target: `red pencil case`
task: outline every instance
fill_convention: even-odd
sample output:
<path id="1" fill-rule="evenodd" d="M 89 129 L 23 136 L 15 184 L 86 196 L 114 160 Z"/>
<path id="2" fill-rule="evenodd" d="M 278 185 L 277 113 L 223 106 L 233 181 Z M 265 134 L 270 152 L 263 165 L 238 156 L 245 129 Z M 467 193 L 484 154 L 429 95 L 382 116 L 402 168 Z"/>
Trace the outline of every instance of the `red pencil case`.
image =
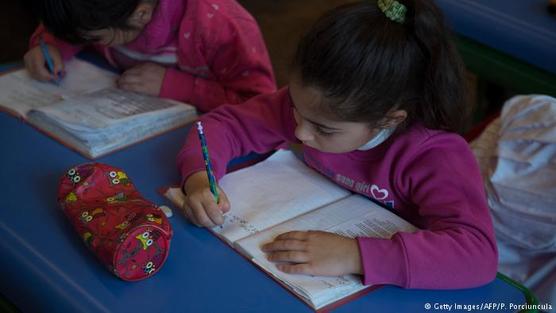
<path id="1" fill-rule="evenodd" d="M 61 178 L 58 194 L 58 201 L 70 222 L 88 247 L 106 267 L 122 280 L 135 281 L 147 278 L 159 271 L 168 256 L 172 234 L 171 226 L 165 214 L 155 205 L 141 196 L 132 183 L 125 172 L 120 169 L 100 163 L 87 163 L 72 168 Z"/>

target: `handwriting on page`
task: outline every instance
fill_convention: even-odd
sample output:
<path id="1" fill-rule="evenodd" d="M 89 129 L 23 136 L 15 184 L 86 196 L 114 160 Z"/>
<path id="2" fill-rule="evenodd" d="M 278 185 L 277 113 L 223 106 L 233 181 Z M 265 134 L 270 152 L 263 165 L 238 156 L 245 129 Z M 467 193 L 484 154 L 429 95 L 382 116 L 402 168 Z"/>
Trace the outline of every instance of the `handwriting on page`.
<path id="1" fill-rule="evenodd" d="M 128 92 L 117 89 L 107 88 L 91 94 L 91 95 L 104 101 L 99 102 L 96 108 L 97 112 L 107 118 L 112 119 L 120 119 L 141 114 L 172 107 L 176 105 L 175 103 L 160 100 L 156 98 Z"/>
<path id="2" fill-rule="evenodd" d="M 66 128 L 70 128 L 75 131 L 75 135 L 79 136 L 87 132 L 87 136 L 97 136 L 104 135 L 97 130 L 110 127 L 112 132 L 124 131 L 123 128 L 127 124 L 122 122 L 127 119 L 135 119 L 135 125 L 143 125 L 134 128 L 134 133 L 139 133 L 141 127 L 151 127 L 155 125 L 159 127 L 162 124 L 155 119 L 161 116 L 152 113 L 179 108 L 182 104 L 175 102 L 169 101 L 112 88 L 107 88 L 98 91 L 83 95 L 73 97 L 53 105 L 48 106 L 38 109 L 51 119 L 55 120 Z M 89 134 L 92 130 L 95 134 Z"/>
<path id="3" fill-rule="evenodd" d="M 235 226 L 240 228 L 247 232 L 249 235 L 254 234 L 260 232 L 260 230 L 255 226 L 245 219 L 237 215 L 231 214 L 229 214 L 225 216 L 225 221 L 223 225 L 217 227 L 215 231 L 220 232 L 228 228 L 231 228 Z"/>
<path id="4" fill-rule="evenodd" d="M 371 215 L 366 215 L 360 222 L 352 223 L 351 222 L 336 226 L 332 229 L 330 231 L 343 236 L 354 238 L 359 236 L 370 237 L 390 238 L 400 228 L 395 224 L 388 220 L 381 219 Z"/>
<path id="5" fill-rule="evenodd" d="M 61 94 L 62 90 L 54 85 L 49 83 L 40 82 L 32 80 L 25 71 L 21 71 L 0 77 L 0 103 L 23 116 L 29 111 L 36 108 L 42 107 L 61 101 L 63 98 Z"/>
<path id="6" fill-rule="evenodd" d="M 340 286 L 344 286 L 353 285 L 353 279 L 349 279 L 348 276 L 341 276 L 337 277 L 328 277 L 325 279 L 320 279 L 321 283 L 329 289 L 333 289 L 338 287 Z"/>
<path id="7" fill-rule="evenodd" d="M 28 89 L 21 89 L 17 90 L 13 90 L 9 95 L 6 95 L 9 100 L 15 103 L 19 103 L 20 105 L 25 106 L 30 110 L 44 106 L 63 100 L 63 96 L 56 94 L 46 94 L 42 92 L 36 90 Z"/>

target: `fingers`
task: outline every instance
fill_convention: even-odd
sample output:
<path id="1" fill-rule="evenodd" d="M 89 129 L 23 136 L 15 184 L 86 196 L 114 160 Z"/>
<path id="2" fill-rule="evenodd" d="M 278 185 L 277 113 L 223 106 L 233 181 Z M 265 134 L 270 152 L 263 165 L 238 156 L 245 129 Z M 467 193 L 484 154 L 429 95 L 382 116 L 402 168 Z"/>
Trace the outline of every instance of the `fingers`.
<path id="1" fill-rule="evenodd" d="M 204 199 L 207 199 L 204 203 L 205 212 L 208 217 L 213 224 L 213 226 L 215 225 L 219 225 L 223 224 L 224 220 L 223 213 L 220 209 L 218 204 L 215 202 L 214 195 L 207 189 L 205 189 L 204 194 Z"/>
<path id="2" fill-rule="evenodd" d="M 293 239 L 286 239 L 284 240 L 276 239 L 273 242 L 266 244 L 262 247 L 262 251 L 266 252 L 285 251 L 307 251 L 307 242 Z"/>
<path id="3" fill-rule="evenodd" d="M 144 72 L 149 69 L 145 67 L 145 63 L 143 63 L 138 65 L 137 65 L 128 69 L 124 72 L 124 75 L 140 76 Z"/>
<path id="4" fill-rule="evenodd" d="M 151 94 L 151 92 L 148 92 L 149 90 L 148 82 L 143 71 L 139 68 L 135 67 L 123 73 L 117 81 L 117 84 L 120 89 L 140 93 Z"/>
<path id="5" fill-rule="evenodd" d="M 218 206 L 220 210 L 222 213 L 226 213 L 230 211 L 231 207 L 231 206 L 226 194 L 218 187 L 217 187 L 219 191 L 219 199 Z"/>
<path id="6" fill-rule="evenodd" d="M 196 225 L 199 226 L 194 222 L 193 222 L 192 213 L 190 206 L 188 205 L 188 201 L 184 201 L 182 210 L 184 214 L 187 219 Z"/>
<path id="7" fill-rule="evenodd" d="M 280 271 L 291 274 L 306 274 L 313 275 L 314 270 L 312 265 L 313 261 L 310 253 L 309 252 L 309 243 L 308 238 L 312 232 L 308 231 L 293 231 L 277 236 L 273 242 L 266 244 L 262 247 L 262 251 L 267 254 L 267 259 L 272 262 L 277 263 L 276 266 Z"/>
<path id="8" fill-rule="evenodd" d="M 304 237 L 303 232 L 290 232 L 278 236 L 273 242 L 266 244 L 261 248 L 263 252 L 267 253 L 267 259 L 272 262 L 278 262 L 301 263 L 309 262 L 310 260 L 309 254 L 307 253 L 308 245 L 307 241 L 298 239 Z"/>
<path id="9" fill-rule="evenodd" d="M 202 227 L 213 227 L 224 223 L 224 218 L 222 210 L 219 207 L 214 200 L 214 197 L 210 191 L 210 189 L 206 189 L 202 191 L 186 198 L 184 205 L 184 213 L 189 220 L 196 225 Z"/>
<path id="10" fill-rule="evenodd" d="M 267 259 L 272 262 L 278 262 L 299 263 L 305 263 L 310 261 L 309 254 L 303 251 L 279 251 L 277 252 L 270 253 L 267 255 Z"/>
<path id="11" fill-rule="evenodd" d="M 124 90 L 140 93 L 153 96 L 158 96 L 160 92 L 166 72 L 166 68 L 162 66 L 150 63 L 143 63 L 132 68 L 124 72 L 118 80 L 118 87 Z"/>
<path id="12" fill-rule="evenodd" d="M 118 87 L 124 90 L 139 92 L 141 89 L 143 85 L 143 80 L 141 75 L 137 71 L 133 71 L 133 69 L 132 69 L 123 73 L 117 81 Z"/>
<path id="13" fill-rule="evenodd" d="M 309 264 L 308 263 L 292 264 L 282 263 L 284 264 L 277 264 L 276 267 L 281 271 L 290 274 L 299 274 L 312 275 L 316 275 L 313 270 L 313 267 Z"/>
<path id="14" fill-rule="evenodd" d="M 59 50 L 52 46 L 48 46 L 50 56 L 53 62 L 53 73 L 51 73 L 46 64 L 46 61 L 40 47 L 36 47 L 30 50 L 25 54 L 24 59 L 25 66 L 27 70 L 33 78 L 42 81 L 58 80 L 62 78 L 65 70 L 65 67 Z"/>
<path id="15" fill-rule="evenodd" d="M 119 79 L 117 82 L 118 87 L 123 90 L 140 93 L 141 89 L 141 86 L 137 84 L 133 84 L 125 82 L 121 82 Z"/>
<path id="16" fill-rule="evenodd" d="M 59 80 L 63 78 L 65 71 L 65 66 L 60 53 L 58 49 L 49 46 L 49 52 L 53 62 L 54 72 L 54 77 Z"/>
<path id="17" fill-rule="evenodd" d="M 25 66 L 30 75 L 35 79 L 42 81 L 47 81 L 53 79 L 54 77 L 48 70 L 45 64 L 45 60 L 39 47 L 35 47 L 29 51 L 25 54 L 24 59 Z"/>
<path id="18" fill-rule="evenodd" d="M 215 226 L 215 223 L 211 220 L 206 212 L 202 206 L 193 206 L 192 209 L 192 221 L 197 225 L 201 227 L 209 227 L 211 228 Z"/>
<path id="19" fill-rule="evenodd" d="M 310 233 L 309 231 L 293 231 L 285 233 L 284 233 L 276 237 L 275 240 L 283 240 L 287 239 L 302 240 L 307 240 Z"/>

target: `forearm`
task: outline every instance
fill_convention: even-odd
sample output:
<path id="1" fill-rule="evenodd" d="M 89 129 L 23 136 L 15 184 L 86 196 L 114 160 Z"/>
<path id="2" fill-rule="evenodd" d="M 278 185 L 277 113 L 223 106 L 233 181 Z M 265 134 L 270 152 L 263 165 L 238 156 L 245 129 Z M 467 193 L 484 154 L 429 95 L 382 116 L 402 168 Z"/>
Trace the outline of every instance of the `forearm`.
<path id="1" fill-rule="evenodd" d="M 241 105 L 225 105 L 201 117 L 215 177 L 218 179 L 225 174 L 227 164 L 233 158 L 246 155 L 252 152 L 261 153 L 269 152 L 286 143 L 295 140 L 294 131 L 295 127 L 290 105 L 288 101 L 288 93 L 287 88 L 272 94 L 257 96 Z M 198 136 L 194 131 L 190 131 L 187 139 L 178 156 L 178 167 L 183 178 L 204 169 L 204 163 L 201 152 L 201 148 Z"/>
<path id="2" fill-rule="evenodd" d="M 226 104 L 239 104 L 244 102 L 255 95 L 270 93 L 275 91 L 274 83 L 272 79 L 262 76 L 253 76 L 250 82 L 240 82 L 226 83 L 222 81 L 208 79 L 192 75 L 175 68 L 169 68 L 166 72 L 160 92 L 160 97 L 172 99 L 192 104 L 198 108 L 201 112 L 208 112 L 221 105 Z"/>
<path id="3" fill-rule="evenodd" d="M 359 245 L 361 250 L 365 284 L 390 284 L 408 288 L 445 289 L 477 287 L 493 280 L 496 274 L 497 264 L 497 253 L 496 248 L 491 239 L 479 231 L 462 228 L 443 231 L 432 231 L 424 230 L 413 233 L 398 233 L 390 239 L 364 238 L 358 238 Z"/>

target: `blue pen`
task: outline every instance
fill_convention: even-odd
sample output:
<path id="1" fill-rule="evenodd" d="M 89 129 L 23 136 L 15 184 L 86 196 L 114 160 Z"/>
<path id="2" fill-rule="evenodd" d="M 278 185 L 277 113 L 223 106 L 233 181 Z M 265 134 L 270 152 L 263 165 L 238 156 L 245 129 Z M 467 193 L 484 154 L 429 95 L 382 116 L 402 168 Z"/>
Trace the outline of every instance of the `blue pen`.
<path id="1" fill-rule="evenodd" d="M 197 125 L 197 130 L 198 134 L 201 144 L 203 156 L 205 162 L 205 166 L 209 182 L 209 186 L 211 191 L 214 196 L 216 203 L 220 202 L 219 201 L 219 197 L 218 190 L 216 186 L 216 183 L 212 168 L 210 161 L 206 139 L 204 134 L 202 125 L 200 121 L 196 123 Z"/>
<path id="2" fill-rule="evenodd" d="M 53 61 L 48 51 L 48 48 L 46 44 L 43 39 L 44 38 L 40 38 L 39 42 L 41 50 L 46 62 L 49 71 L 56 77 L 53 82 L 57 85 L 61 84 L 60 83 L 58 76 L 55 72 Z"/>

